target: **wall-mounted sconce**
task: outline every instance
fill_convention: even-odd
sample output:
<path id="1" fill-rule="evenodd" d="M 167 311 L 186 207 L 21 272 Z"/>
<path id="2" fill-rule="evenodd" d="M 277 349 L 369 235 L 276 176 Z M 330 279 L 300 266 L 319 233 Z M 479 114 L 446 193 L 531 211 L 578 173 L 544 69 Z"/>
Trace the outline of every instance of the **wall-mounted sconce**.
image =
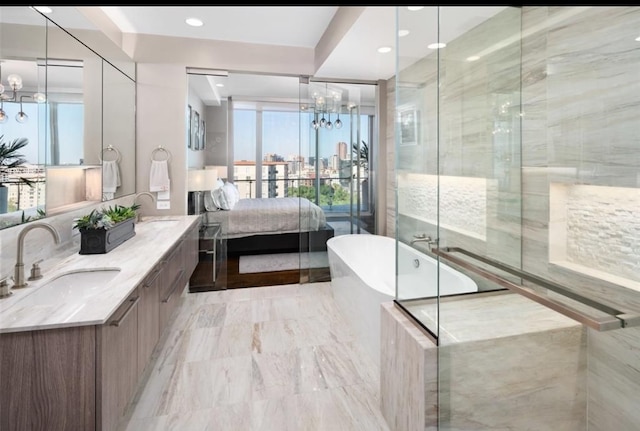
<path id="1" fill-rule="evenodd" d="M 20 109 L 15 118 L 17 122 L 24 123 L 28 121 L 28 116 L 23 109 L 23 98 L 30 98 L 39 103 L 43 103 L 46 101 L 46 97 L 43 93 L 37 92 L 32 95 L 17 94 L 23 85 L 21 76 L 17 74 L 11 74 L 7 77 L 7 81 L 10 91 L 5 94 L 5 87 L 2 83 L 1 70 L 0 68 L 0 123 L 5 123 L 9 117 L 4 110 L 4 102 L 20 103 Z"/>

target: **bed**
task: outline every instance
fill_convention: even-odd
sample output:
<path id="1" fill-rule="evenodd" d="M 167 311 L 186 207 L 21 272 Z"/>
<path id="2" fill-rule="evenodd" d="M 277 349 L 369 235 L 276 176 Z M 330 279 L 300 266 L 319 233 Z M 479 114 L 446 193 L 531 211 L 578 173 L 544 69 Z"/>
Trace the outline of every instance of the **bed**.
<path id="1" fill-rule="evenodd" d="M 277 253 L 307 251 L 326 251 L 326 241 L 334 235 L 334 231 L 327 223 L 324 211 L 317 205 L 305 198 L 297 197 L 285 197 L 283 198 L 265 198 L 239 199 L 230 210 L 207 210 L 204 219 L 205 224 L 219 223 L 221 227 L 221 237 L 226 240 L 226 247 L 227 255 L 232 256 L 254 254 Z"/>

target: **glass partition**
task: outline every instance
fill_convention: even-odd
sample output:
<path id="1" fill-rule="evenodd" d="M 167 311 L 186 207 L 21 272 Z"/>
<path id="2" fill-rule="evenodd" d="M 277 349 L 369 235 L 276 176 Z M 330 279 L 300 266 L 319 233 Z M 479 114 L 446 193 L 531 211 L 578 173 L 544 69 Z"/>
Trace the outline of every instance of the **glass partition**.
<path id="1" fill-rule="evenodd" d="M 424 393 L 430 405 L 438 405 L 424 425 L 445 429 L 634 429 L 639 420 L 640 373 L 633 368 L 640 345 L 640 285 L 637 244 L 640 240 L 635 217 L 639 200 L 638 102 L 637 79 L 640 62 L 637 30 L 640 19 L 639 7 L 440 7 L 398 8 L 398 30 L 409 30 L 411 37 L 398 37 L 398 67 L 396 76 L 397 280 L 396 304 L 405 310 L 435 343 L 437 366 L 428 383 L 437 382 L 433 393 Z"/>

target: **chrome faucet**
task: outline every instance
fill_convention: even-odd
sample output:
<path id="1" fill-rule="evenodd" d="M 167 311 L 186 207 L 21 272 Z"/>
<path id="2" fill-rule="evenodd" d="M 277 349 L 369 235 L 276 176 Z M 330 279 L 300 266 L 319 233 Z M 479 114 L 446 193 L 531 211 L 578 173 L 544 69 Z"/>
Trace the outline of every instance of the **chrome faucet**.
<path id="1" fill-rule="evenodd" d="M 23 252 L 24 246 L 24 239 L 27 233 L 32 230 L 38 228 L 42 228 L 49 231 L 52 235 L 56 244 L 60 244 L 60 237 L 58 231 L 50 224 L 43 222 L 36 222 L 28 225 L 21 230 L 18 236 L 17 243 L 17 259 L 14 270 L 14 283 L 13 288 L 19 288 L 27 286 L 25 279 L 24 272 Z"/>
<path id="2" fill-rule="evenodd" d="M 429 244 L 429 245 L 436 244 L 438 243 L 438 239 L 432 239 L 431 236 L 424 234 L 426 233 L 422 233 L 420 234 L 415 234 L 414 233 L 413 238 L 410 242 L 411 245 L 418 242 L 425 242 Z"/>
<path id="3" fill-rule="evenodd" d="M 139 197 L 145 195 L 151 197 L 152 201 L 155 202 L 155 198 L 152 193 L 151 193 L 147 191 L 143 191 L 145 192 L 140 192 L 135 195 L 134 197 L 133 204 L 135 204 L 138 198 Z M 141 216 L 139 211 L 136 211 L 136 218 L 135 222 L 137 223 L 141 221 L 140 220 Z"/>

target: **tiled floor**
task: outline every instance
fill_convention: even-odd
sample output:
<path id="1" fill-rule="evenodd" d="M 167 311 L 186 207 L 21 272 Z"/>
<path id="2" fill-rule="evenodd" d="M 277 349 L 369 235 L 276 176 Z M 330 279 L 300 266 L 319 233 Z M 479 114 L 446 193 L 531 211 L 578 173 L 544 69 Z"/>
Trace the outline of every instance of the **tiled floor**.
<path id="1" fill-rule="evenodd" d="M 379 410 L 379 373 L 375 365 L 357 343 L 331 296 L 330 282 L 239 289 L 188 294 L 154 365 L 148 380 L 131 412 L 126 431 L 152 431 L 169 430 L 192 431 L 208 430 L 323 431 L 364 431 L 389 430 Z"/>

